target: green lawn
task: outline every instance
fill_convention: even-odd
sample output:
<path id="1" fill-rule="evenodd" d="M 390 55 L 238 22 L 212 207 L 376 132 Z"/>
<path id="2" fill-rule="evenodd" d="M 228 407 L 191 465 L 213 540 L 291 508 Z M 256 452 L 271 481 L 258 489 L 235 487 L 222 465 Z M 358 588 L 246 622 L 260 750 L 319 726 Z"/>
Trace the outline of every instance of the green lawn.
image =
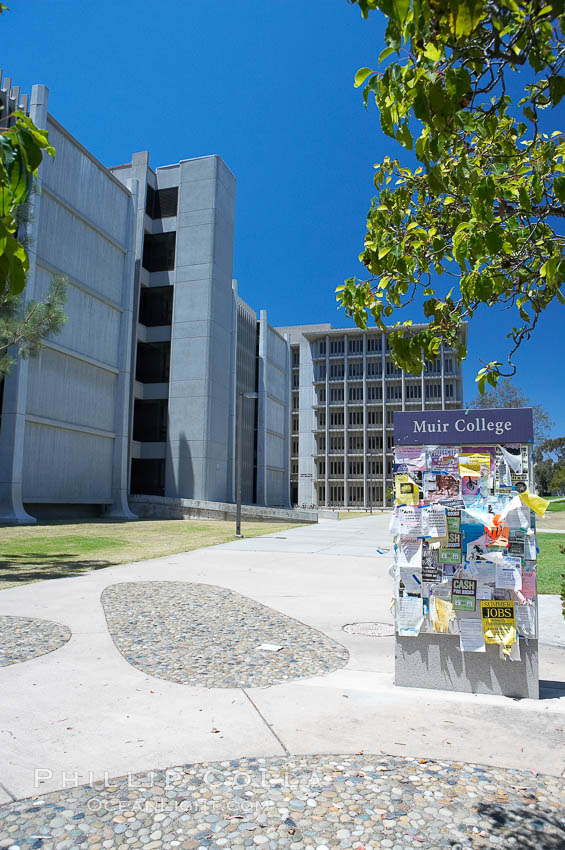
<path id="1" fill-rule="evenodd" d="M 565 534 L 539 533 L 537 537 L 540 550 L 538 557 L 538 593 L 549 594 L 560 594 L 561 577 L 565 572 L 565 554 L 560 554 L 559 545 L 565 546 Z"/>
<path id="2" fill-rule="evenodd" d="M 555 501 L 551 501 L 547 509 L 547 513 L 564 512 L 565 510 L 565 499 L 563 500 Z"/>
<path id="3" fill-rule="evenodd" d="M 234 521 L 167 520 L 159 521 L 142 520 L 127 522 L 95 521 L 38 523 L 34 526 L 0 526 L 0 589 L 36 581 L 77 575 L 114 565 L 173 554 L 234 540 Z M 242 522 L 242 532 L 245 537 L 252 537 L 289 529 L 294 526 L 284 523 L 256 522 Z"/>

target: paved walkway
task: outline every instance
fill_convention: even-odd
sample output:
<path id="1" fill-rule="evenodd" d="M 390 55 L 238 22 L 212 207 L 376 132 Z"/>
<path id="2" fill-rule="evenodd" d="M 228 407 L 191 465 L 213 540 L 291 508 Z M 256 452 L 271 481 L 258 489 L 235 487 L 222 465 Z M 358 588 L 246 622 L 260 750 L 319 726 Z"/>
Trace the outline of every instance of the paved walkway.
<path id="1" fill-rule="evenodd" d="M 122 786 L 108 823 L 99 818 L 89 831 L 76 825 L 93 790 L 44 795 L 65 787 L 180 765 L 215 764 L 214 769 L 249 771 L 249 756 L 273 771 L 302 775 L 325 757 L 324 775 L 290 798 L 274 779 L 275 819 L 242 830 L 241 812 L 229 817 L 221 836 L 214 825 L 226 820 L 225 814 L 180 813 L 179 842 L 183 849 L 263 844 L 271 848 L 308 846 L 397 847 L 479 846 L 560 847 L 565 835 L 554 831 L 563 827 L 552 780 L 536 781 L 537 772 L 560 778 L 565 772 L 565 651 L 557 645 L 565 633 L 552 599 L 542 599 L 541 678 L 547 681 L 540 702 L 393 687 L 394 638 L 369 638 L 344 632 L 344 624 L 362 621 L 392 622 L 390 564 L 389 544 L 387 514 L 307 527 L 150 561 L 114 567 L 81 576 L 8 589 L 0 593 L 0 615 L 48 620 L 69 628 L 73 636 L 56 651 L 0 669 L 0 804 L 41 795 L 42 804 L 14 803 L 3 810 L 13 830 L 0 834 L 0 847 L 39 847 L 69 850 L 90 841 L 91 850 L 138 844 L 150 850 L 174 845 L 168 820 L 166 833 L 144 817 L 129 828 L 125 811 L 116 814 L 115 805 L 134 803 Z M 111 639 L 100 599 L 104 589 L 121 582 L 194 582 L 229 590 L 314 630 L 350 652 L 347 665 L 268 687 L 200 687 L 159 678 L 128 662 Z M 475 774 L 462 778 L 463 763 L 483 765 L 483 781 L 497 787 L 494 799 L 510 801 L 516 812 L 528 810 L 528 793 L 536 796 L 528 811 L 551 843 L 525 843 L 515 822 L 505 821 L 508 831 L 495 840 L 497 817 L 490 791 L 474 799 L 474 814 L 457 809 L 451 787 L 478 784 Z M 268 641 L 284 645 L 294 631 L 286 622 L 267 618 Z M 395 782 L 379 789 L 373 781 L 356 791 L 355 785 L 369 769 L 377 776 L 391 772 Z M 352 806 L 362 819 L 377 823 L 371 844 L 359 822 L 349 827 Z M 330 821 L 336 813 L 342 831 L 316 834 L 315 823 Z M 202 801 L 189 770 L 181 796 Z M 411 782 L 421 760 L 429 761 L 429 772 Z M 190 610 L 181 617 L 180 631 L 191 632 Z M 321 813 L 323 793 L 336 804 L 328 814 Z M 168 795 L 161 786 L 147 792 L 147 801 Z M 337 783 L 342 759 L 351 785 Z M 544 633 L 544 607 L 552 614 L 551 633 Z M 139 613 L 121 605 L 126 626 Z M 437 785 L 417 789 L 437 772 Z M 245 627 L 249 614 L 242 614 L 233 628 Z M 54 809 L 48 827 L 44 808 Z M 362 807 L 358 799 L 361 791 L 369 797 Z M 318 815 L 295 815 L 310 808 Z"/>

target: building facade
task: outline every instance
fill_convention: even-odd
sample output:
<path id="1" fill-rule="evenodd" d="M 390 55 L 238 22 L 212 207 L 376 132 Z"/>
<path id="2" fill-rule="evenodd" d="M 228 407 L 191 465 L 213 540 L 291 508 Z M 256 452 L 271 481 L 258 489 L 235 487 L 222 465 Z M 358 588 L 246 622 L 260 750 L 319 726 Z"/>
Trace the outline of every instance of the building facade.
<path id="1" fill-rule="evenodd" d="M 420 376 L 410 375 L 397 368 L 390 358 L 388 333 L 375 329 L 335 329 L 329 324 L 278 328 L 290 341 L 292 365 L 291 438 L 291 500 L 293 504 L 324 507 L 363 507 L 392 505 L 392 497 L 389 491 L 393 483 L 393 417 L 395 411 L 415 409 L 455 409 L 463 406 L 462 370 L 453 351 L 443 347 L 433 363 L 428 363 Z"/>
<path id="2" fill-rule="evenodd" d="M 24 522 L 39 516 L 84 511 L 129 517 L 129 492 L 220 502 L 235 500 L 235 448 L 236 412 L 239 393 L 254 392 L 259 398 L 244 400 L 243 446 L 244 498 L 252 503 L 289 506 L 289 452 L 290 356 L 288 342 L 238 297 L 232 278 L 236 179 L 218 155 L 190 159 L 152 170 L 147 152 L 134 154 L 130 163 L 107 169 L 48 113 L 48 91 L 44 85 L 33 87 L 31 102 L 8 79 L 0 80 L 0 101 L 6 112 L 22 107 L 39 127 L 47 129 L 57 155 L 42 162 L 29 225 L 30 269 L 25 298 L 43 297 L 54 274 L 68 277 L 67 323 L 55 338 L 47 340 L 39 357 L 19 362 L 4 384 L 0 438 L 0 520 Z"/>
<path id="3" fill-rule="evenodd" d="M 64 511 L 71 504 L 76 512 L 98 504 L 114 516 L 130 516 L 127 499 L 128 491 L 130 378 L 134 298 L 134 241 L 136 205 L 135 186 L 124 186 L 48 113 L 48 89 L 40 85 L 32 87 L 31 101 L 5 78 L 0 85 L 0 98 L 4 113 L 19 107 L 28 112 L 38 127 L 47 129 L 57 157 L 46 156 L 39 170 L 37 190 L 31 197 L 31 218 L 25 234 L 29 242 L 30 269 L 24 295 L 27 300 L 44 297 L 53 276 L 62 274 L 68 277 L 67 321 L 56 338 L 48 339 L 38 357 L 18 361 L 3 385 L 0 439 L 0 518 L 5 521 L 25 522 L 45 513 Z"/>

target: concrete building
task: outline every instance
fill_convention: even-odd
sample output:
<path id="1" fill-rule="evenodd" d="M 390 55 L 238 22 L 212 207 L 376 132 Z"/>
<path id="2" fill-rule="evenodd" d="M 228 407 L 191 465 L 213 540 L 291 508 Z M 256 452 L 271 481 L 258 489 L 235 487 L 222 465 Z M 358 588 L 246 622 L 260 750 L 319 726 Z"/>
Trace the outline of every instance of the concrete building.
<path id="1" fill-rule="evenodd" d="M 393 416 L 395 410 L 460 408 L 463 404 L 462 370 L 452 350 L 443 347 L 434 363 L 428 363 L 421 376 L 410 375 L 397 368 L 390 358 L 388 334 L 376 329 L 335 329 L 329 324 L 277 328 L 290 340 L 292 361 L 291 500 L 294 505 L 341 507 L 385 506 L 393 503 L 387 491 L 393 484 Z"/>
<path id="2" fill-rule="evenodd" d="M 42 298 L 53 275 L 68 275 L 67 322 L 56 338 L 47 340 L 39 357 L 19 361 L 4 383 L 0 438 L 0 520 L 25 522 L 50 512 L 62 512 L 71 504 L 75 512 L 96 504 L 115 516 L 128 516 L 128 439 L 134 294 L 134 236 L 136 205 L 136 185 L 124 186 L 103 166 L 48 112 L 48 90 L 44 85 L 33 86 L 31 102 L 5 77 L 0 84 L 0 100 L 5 114 L 18 106 L 28 112 L 38 127 L 47 129 L 57 157 L 46 156 L 39 170 L 38 190 L 31 198 L 31 222 L 27 227 L 30 264 L 25 299 Z"/>
<path id="3" fill-rule="evenodd" d="M 152 170 L 147 152 L 134 154 L 130 163 L 107 169 L 48 113 L 46 86 L 34 86 L 30 103 L 8 79 L 0 80 L 0 101 L 8 113 L 18 106 L 29 113 L 38 126 L 47 129 L 57 155 L 42 162 L 29 227 L 30 271 L 25 298 L 42 297 L 55 273 L 68 277 L 67 323 L 56 338 L 47 340 L 39 358 L 20 362 L 5 382 L 0 435 L 0 520 L 24 522 L 46 514 L 83 511 L 129 517 L 128 493 L 229 503 L 235 499 L 235 415 L 239 393 L 253 391 L 259 399 L 244 401 L 244 498 L 254 503 L 289 506 L 289 458 L 290 352 L 286 340 L 241 300 L 232 281 L 235 178 L 218 155 L 190 159 Z"/>

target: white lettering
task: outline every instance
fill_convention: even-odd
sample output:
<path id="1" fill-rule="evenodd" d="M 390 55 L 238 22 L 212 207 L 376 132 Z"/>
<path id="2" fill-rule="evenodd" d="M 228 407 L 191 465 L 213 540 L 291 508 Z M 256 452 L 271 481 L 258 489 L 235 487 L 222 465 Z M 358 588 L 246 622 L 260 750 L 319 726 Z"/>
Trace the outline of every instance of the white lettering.
<path id="1" fill-rule="evenodd" d="M 426 421 L 420 422 L 415 421 L 414 424 L 414 432 L 417 433 L 425 432 L 426 430 Z"/>
<path id="2" fill-rule="evenodd" d="M 492 431 L 494 428 L 494 423 L 490 422 L 487 425 L 487 430 Z"/>
<path id="3" fill-rule="evenodd" d="M 459 432 L 464 431 L 465 429 L 465 424 L 463 419 L 457 419 L 455 423 L 455 430 Z M 458 426 L 462 425 L 461 426 L 461 427 Z"/>
<path id="4" fill-rule="evenodd" d="M 510 421 L 506 421 L 504 426 L 507 431 L 511 430 L 511 423 Z"/>

